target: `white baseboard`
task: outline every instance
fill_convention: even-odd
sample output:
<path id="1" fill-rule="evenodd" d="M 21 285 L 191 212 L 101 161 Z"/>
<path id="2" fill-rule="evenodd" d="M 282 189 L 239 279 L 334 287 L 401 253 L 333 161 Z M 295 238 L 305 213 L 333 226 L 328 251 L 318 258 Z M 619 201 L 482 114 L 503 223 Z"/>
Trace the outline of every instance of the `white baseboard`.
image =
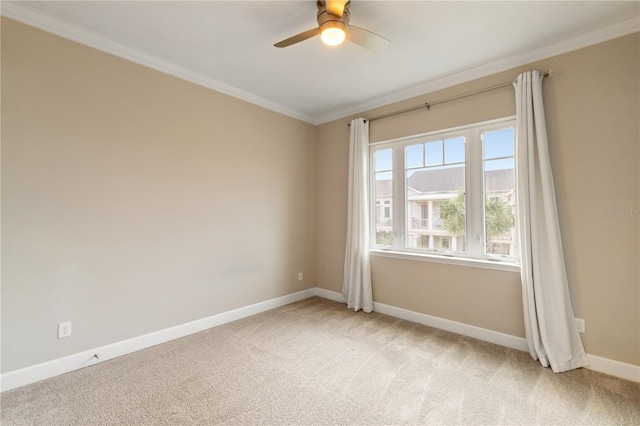
<path id="1" fill-rule="evenodd" d="M 374 301 L 374 312 L 380 313 L 436 328 L 515 349 L 528 352 L 528 347 L 525 339 L 520 337 L 510 335 L 458 322 L 380 303 Z M 589 364 L 586 368 L 595 371 L 640 383 L 640 366 L 625 363 L 614 360 L 593 355 L 587 354 Z M 314 295 L 343 303 L 342 293 L 340 293 L 316 287 Z"/>
<path id="2" fill-rule="evenodd" d="M 253 315 L 298 301 L 315 295 L 315 288 L 298 292 L 222 313 L 198 320 L 129 339 L 46 362 L 5 373 L 0 376 L 0 388 L 2 392 L 69 372 L 163 343 L 217 326 Z M 93 357 L 98 354 L 98 358 Z"/>
<path id="3" fill-rule="evenodd" d="M 322 288 L 316 287 L 315 290 L 315 295 L 320 297 L 338 302 L 343 303 L 345 303 L 342 293 L 340 293 L 328 290 Z"/>
<path id="4" fill-rule="evenodd" d="M 431 327 L 462 335 L 474 338 L 506 347 L 523 351 L 528 351 L 526 340 L 523 338 L 462 323 L 442 318 L 416 312 L 380 303 L 374 302 L 374 311 Z"/>
<path id="5" fill-rule="evenodd" d="M 526 341 L 524 338 L 514 336 L 466 324 L 446 319 L 412 311 L 384 304 L 378 302 L 374 302 L 374 312 L 380 313 L 417 323 L 462 335 L 497 344 L 503 346 L 524 351 L 528 351 Z M 343 298 L 343 294 L 320 288 L 316 288 L 315 295 L 332 300 L 342 302 Z"/>
<path id="6" fill-rule="evenodd" d="M 595 355 L 587 354 L 587 358 L 590 364 L 585 368 L 595 371 L 636 382 L 640 382 L 640 366 L 638 366 L 610 359 L 601 357 Z"/>
<path id="7" fill-rule="evenodd" d="M 302 291 L 211 316 L 184 324 L 82 352 L 46 362 L 5 373 L 0 376 L 0 388 L 2 392 L 89 366 L 159 344 L 285 305 L 313 296 L 317 296 L 343 303 L 343 297 L 340 293 L 316 287 Z M 519 350 L 528 351 L 525 339 L 486 329 L 380 303 L 374 301 L 374 311 L 399 318 Z M 640 366 L 632 365 L 609 359 L 587 354 L 590 364 L 589 369 L 640 383 Z M 98 355 L 98 360 L 93 355 Z"/>

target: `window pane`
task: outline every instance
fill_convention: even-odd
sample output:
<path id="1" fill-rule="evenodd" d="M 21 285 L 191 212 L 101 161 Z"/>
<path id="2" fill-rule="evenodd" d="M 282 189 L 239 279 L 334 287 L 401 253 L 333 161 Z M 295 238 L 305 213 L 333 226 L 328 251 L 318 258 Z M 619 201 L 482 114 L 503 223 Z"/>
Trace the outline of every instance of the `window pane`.
<path id="1" fill-rule="evenodd" d="M 464 163 L 450 166 L 442 166 L 443 154 L 443 141 L 438 141 L 425 144 L 428 166 L 409 170 L 405 170 L 406 186 L 406 233 L 407 237 L 405 243 L 407 248 L 451 252 L 466 252 L 466 206 L 464 193 L 465 189 L 465 170 Z M 452 148 L 455 152 L 460 142 L 453 142 Z M 464 137 L 461 141 L 464 147 Z M 435 166 L 428 165 L 436 162 Z"/>
<path id="2" fill-rule="evenodd" d="M 460 137 L 444 140 L 445 147 L 445 163 L 448 164 L 464 162 L 464 137 L 460 136 Z"/>
<path id="3" fill-rule="evenodd" d="M 376 178 L 376 181 L 385 180 L 391 180 L 392 178 L 392 171 L 387 171 L 389 172 L 378 172 L 375 174 Z"/>
<path id="4" fill-rule="evenodd" d="M 485 171 L 498 170 L 510 169 L 514 169 L 515 158 L 506 158 L 495 160 L 485 160 Z"/>
<path id="5" fill-rule="evenodd" d="M 495 132 L 488 132 L 484 134 L 484 175 L 485 197 L 484 219 L 485 237 L 485 253 L 494 255 L 515 256 L 515 205 L 516 201 L 515 182 L 514 135 L 513 129 L 506 129 Z M 496 160 L 486 159 L 487 158 L 501 158 Z"/>
<path id="6" fill-rule="evenodd" d="M 393 190 L 392 167 L 392 148 L 380 150 L 374 152 L 375 170 L 374 192 L 376 196 L 375 220 L 376 232 L 375 244 L 379 246 L 391 246 L 393 242 L 392 235 L 392 223 Z"/>
<path id="7" fill-rule="evenodd" d="M 375 166 L 374 170 L 377 172 L 380 171 L 388 171 L 392 170 L 392 149 L 386 149 L 382 150 L 375 151 L 374 158 Z"/>
<path id="8" fill-rule="evenodd" d="M 406 150 L 406 167 L 409 168 L 420 167 L 424 166 L 424 155 L 423 151 L 424 145 L 420 144 L 416 145 L 407 146 L 405 152 Z"/>
<path id="9" fill-rule="evenodd" d="M 425 144 L 426 154 L 426 165 L 428 166 L 439 165 L 443 164 L 442 141 L 436 141 Z"/>
<path id="10" fill-rule="evenodd" d="M 514 128 L 508 128 L 495 131 L 485 132 L 484 135 L 484 159 L 488 159 L 506 157 L 514 157 Z"/>

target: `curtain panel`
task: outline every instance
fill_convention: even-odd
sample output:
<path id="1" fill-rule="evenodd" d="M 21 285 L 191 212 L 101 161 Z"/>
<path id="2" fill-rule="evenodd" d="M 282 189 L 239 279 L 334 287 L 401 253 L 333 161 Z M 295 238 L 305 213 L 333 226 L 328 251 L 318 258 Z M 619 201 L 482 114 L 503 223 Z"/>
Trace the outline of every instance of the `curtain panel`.
<path id="1" fill-rule="evenodd" d="M 549 154 L 542 95 L 542 75 L 537 71 L 522 73 L 515 82 L 516 108 L 518 211 L 517 215 L 522 266 L 521 274 L 526 338 L 530 355 L 544 366 L 550 366 L 554 372 L 562 372 L 589 365 L 577 327 L 571 303 L 557 212 L 554 184 Z"/>
<path id="2" fill-rule="evenodd" d="M 369 158 L 369 125 L 367 119 L 359 118 L 351 121 L 350 129 L 348 192 L 348 206 L 347 229 L 344 266 L 343 299 L 347 306 L 357 311 L 361 309 L 365 312 L 369 313 L 373 311 L 369 249 L 370 245 L 369 230 L 368 168 Z"/>

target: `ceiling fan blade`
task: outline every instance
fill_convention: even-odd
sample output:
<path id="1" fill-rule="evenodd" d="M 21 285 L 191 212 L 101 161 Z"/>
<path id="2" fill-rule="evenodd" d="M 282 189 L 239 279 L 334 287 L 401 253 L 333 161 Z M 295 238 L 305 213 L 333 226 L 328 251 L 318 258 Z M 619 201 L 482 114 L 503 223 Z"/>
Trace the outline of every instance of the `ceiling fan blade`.
<path id="1" fill-rule="evenodd" d="M 379 52 L 385 49 L 390 44 L 389 40 L 379 35 L 359 27 L 350 25 L 348 30 L 347 39 L 352 42 L 372 51 Z"/>
<path id="2" fill-rule="evenodd" d="M 325 5 L 326 3 L 326 10 L 331 14 L 338 17 L 342 17 L 347 1 L 345 0 L 326 0 Z"/>
<path id="3" fill-rule="evenodd" d="M 291 37 L 274 44 L 275 47 L 282 48 L 295 44 L 308 39 L 319 34 L 320 33 L 319 28 L 314 28 Z"/>

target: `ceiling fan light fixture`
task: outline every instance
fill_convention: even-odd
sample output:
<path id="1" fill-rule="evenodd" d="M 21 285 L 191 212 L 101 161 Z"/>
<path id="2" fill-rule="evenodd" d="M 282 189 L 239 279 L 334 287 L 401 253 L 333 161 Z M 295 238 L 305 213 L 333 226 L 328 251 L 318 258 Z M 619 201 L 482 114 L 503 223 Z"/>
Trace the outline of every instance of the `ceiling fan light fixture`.
<path id="1" fill-rule="evenodd" d="M 317 4 L 318 12 L 316 18 L 319 26 L 292 36 L 273 45 L 278 48 L 284 48 L 311 38 L 320 34 L 323 44 L 330 46 L 337 46 L 347 40 L 355 44 L 375 52 L 381 51 L 389 44 L 389 40 L 379 35 L 365 29 L 355 26 L 350 25 L 350 12 L 349 7 L 351 0 L 317 0 Z"/>
<path id="2" fill-rule="evenodd" d="M 345 40 L 346 36 L 346 27 L 343 22 L 337 21 L 330 21 L 323 23 L 320 29 L 321 33 L 321 38 L 324 44 L 331 46 L 336 46 L 341 44 Z"/>

